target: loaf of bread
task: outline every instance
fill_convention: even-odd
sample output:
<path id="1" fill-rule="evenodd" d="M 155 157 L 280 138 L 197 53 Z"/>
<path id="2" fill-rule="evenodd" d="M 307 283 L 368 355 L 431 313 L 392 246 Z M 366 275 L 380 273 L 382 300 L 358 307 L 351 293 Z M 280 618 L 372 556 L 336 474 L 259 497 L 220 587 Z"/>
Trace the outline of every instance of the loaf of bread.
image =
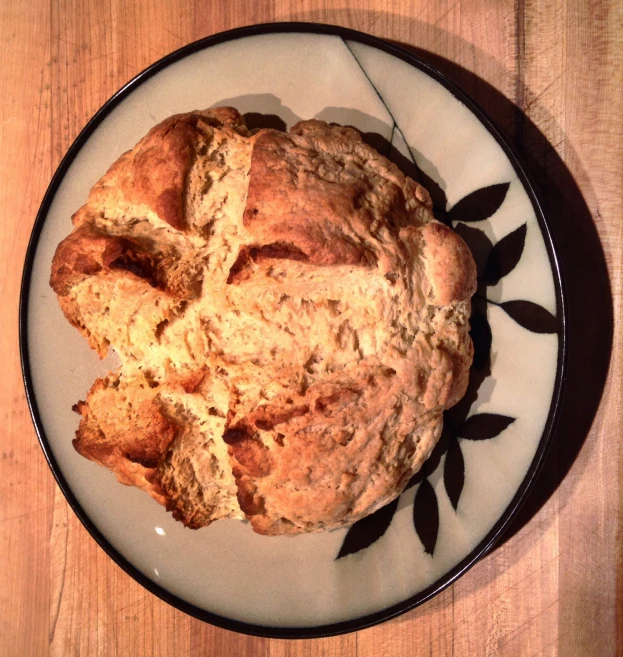
<path id="1" fill-rule="evenodd" d="M 256 532 L 271 535 L 325 530 L 351 524 L 394 499 L 429 455 L 441 433 L 443 411 L 457 402 L 465 392 L 473 352 L 469 334 L 470 298 L 475 289 L 475 266 L 468 248 L 453 231 L 433 218 L 429 193 L 363 141 L 357 130 L 313 120 L 299 122 L 287 133 L 266 129 L 250 133 L 238 111 L 223 107 L 173 116 L 153 128 L 132 150 L 121 156 L 91 191 L 86 204 L 73 215 L 74 231 L 57 247 L 50 280 L 65 315 L 102 357 L 112 347 L 123 363 L 118 370 L 95 382 L 86 399 L 73 407 L 82 417 L 73 445 L 80 454 L 112 470 L 121 483 L 141 487 L 188 527 L 199 528 L 221 518 L 248 519 Z"/>

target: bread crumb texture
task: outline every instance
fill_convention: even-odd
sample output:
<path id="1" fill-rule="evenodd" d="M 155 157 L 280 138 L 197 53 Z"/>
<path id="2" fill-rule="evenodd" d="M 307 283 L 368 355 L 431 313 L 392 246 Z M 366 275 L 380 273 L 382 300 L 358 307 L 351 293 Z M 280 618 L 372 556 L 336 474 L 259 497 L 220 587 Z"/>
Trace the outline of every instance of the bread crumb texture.
<path id="1" fill-rule="evenodd" d="M 111 347 L 120 355 L 122 367 L 94 383 L 86 399 L 73 407 L 82 417 L 73 445 L 80 454 L 112 470 L 120 482 L 143 489 L 188 527 L 199 528 L 221 518 L 247 518 L 256 532 L 269 535 L 325 530 L 350 524 L 395 499 L 441 437 L 442 413 L 465 393 L 473 351 L 469 331 L 470 298 L 475 289 L 475 266 L 468 248 L 454 232 L 433 218 L 429 193 L 363 141 L 356 130 L 313 120 L 297 123 L 288 134 L 272 130 L 248 131 L 240 114 L 230 107 L 175 115 L 153 128 L 132 150 L 122 155 L 91 191 L 86 204 L 73 215 L 74 231 L 57 247 L 50 280 L 65 315 L 103 358 Z"/>

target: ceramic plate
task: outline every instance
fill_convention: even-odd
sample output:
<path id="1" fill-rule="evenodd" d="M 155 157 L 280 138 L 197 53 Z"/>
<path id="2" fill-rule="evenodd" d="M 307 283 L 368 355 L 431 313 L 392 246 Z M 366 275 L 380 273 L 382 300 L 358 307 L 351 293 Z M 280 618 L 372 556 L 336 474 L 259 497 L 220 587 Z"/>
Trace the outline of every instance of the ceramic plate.
<path id="1" fill-rule="evenodd" d="M 427 63 L 395 46 L 347 29 L 308 24 L 275 24 L 245 28 L 207 38 L 177 51 L 146 70 L 115 95 L 86 126 L 59 167 L 37 217 L 25 264 L 21 303 L 21 351 L 27 394 L 41 445 L 62 491 L 91 534 L 116 562 L 150 591 L 189 614 L 223 627 L 256 635 L 287 637 L 321 636 L 359 629 L 408 610 L 442 590 L 487 551 L 503 531 L 537 473 L 555 422 L 563 376 L 566 322 L 559 267 L 548 226 L 524 170 L 496 129 L 467 95 Z M 254 534 L 246 522 L 227 519 L 195 532 L 184 528 L 143 492 L 118 484 L 110 472 L 79 456 L 71 446 L 79 417 L 70 409 L 113 364 L 114 356 L 102 363 L 64 318 L 48 282 L 52 256 L 58 243 L 71 231 L 71 214 L 84 203 L 90 188 L 122 152 L 132 147 L 153 125 L 172 114 L 223 104 L 236 106 L 253 124 L 286 124 L 313 117 L 357 127 L 367 139 L 430 189 L 438 218 L 452 226 L 471 246 L 478 264 L 479 286 L 474 302 L 472 330 L 476 353 L 468 396 L 446 415 L 444 436 L 428 463 L 398 500 L 350 528 L 306 536 L 269 538 Z"/>

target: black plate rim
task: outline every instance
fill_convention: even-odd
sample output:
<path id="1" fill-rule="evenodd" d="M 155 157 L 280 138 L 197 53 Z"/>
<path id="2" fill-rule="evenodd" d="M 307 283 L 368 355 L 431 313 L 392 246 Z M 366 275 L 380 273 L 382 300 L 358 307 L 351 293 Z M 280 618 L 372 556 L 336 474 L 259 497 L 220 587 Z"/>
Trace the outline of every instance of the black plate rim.
<path id="1" fill-rule="evenodd" d="M 493 548 L 516 515 L 539 474 L 551 443 L 561 407 L 568 355 L 568 313 L 563 275 L 553 235 L 531 177 L 520 158 L 490 118 L 467 93 L 448 77 L 422 58 L 395 44 L 362 32 L 335 25 L 301 22 L 278 22 L 245 26 L 212 35 L 183 46 L 159 60 L 138 74 L 113 95 L 89 121 L 72 144 L 59 165 L 45 194 L 35 220 L 27 249 L 22 276 L 19 306 L 19 336 L 20 358 L 27 400 L 37 436 L 47 462 L 69 505 L 90 534 L 114 562 L 142 586 L 167 603 L 189 615 L 222 628 L 257 637 L 291 639 L 320 638 L 357 631 L 391 619 L 420 605 L 447 588 Z M 89 518 L 70 488 L 53 454 L 44 430 L 35 396 L 28 354 L 28 307 L 31 276 L 40 235 L 54 196 L 69 167 L 84 144 L 111 110 L 143 83 L 161 70 L 191 54 L 218 44 L 251 36 L 283 33 L 302 33 L 332 35 L 365 44 L 395 56 L 427 74 L 446 88 L 476 116 L 503 149 L 530 199 L 544 239 L 555 284 L 559 342 L 556 378 L 548 417 L 534 457 L 523 480 L 505 511 L 481 542 L 460 562 L 436 582 L 414 596 L 380 611 L 346 621 L 316 626 L 284 627 L 258 625 L 235 620 L 202 609 L 174 595 L 148 578 L 115 549 Z"/>

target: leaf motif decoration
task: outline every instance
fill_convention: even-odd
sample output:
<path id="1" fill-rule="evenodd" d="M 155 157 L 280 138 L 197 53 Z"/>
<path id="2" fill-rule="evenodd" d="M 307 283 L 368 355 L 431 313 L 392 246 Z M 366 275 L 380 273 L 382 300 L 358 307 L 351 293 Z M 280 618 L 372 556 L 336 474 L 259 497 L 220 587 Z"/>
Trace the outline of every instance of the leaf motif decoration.
<path id="1" fill-rule="evenodd" d="M 492 216 L 499 208 L 502 204 L 507 194 L 510 184 L 511 183 L 507 182 L 493 185 L 479 189 L 469 194 L 455 204 L 447 213 L 448 217 L 451 221 L 473 222 L 477 222 L 485 220 Z"/>
<path id="2" fill-rule="evenodd" d="M 490 361 L 490 357 L 492 341 L 492 332 L 486 315 L 474 305 L 470 319 L 470 336 L 473 342 L 474 352 L 472 367 L 480 371 L 488 367 Z"/>
<path id="3" fill-rule="evenodd" d="M 433 555 L 437 539 L 439 527 L 439 512 L 437 499 L 435 491 L 428 479 L 424 479 L 420 484 L 415 496 L 413 507 L 413 519 L 415 530 L 423 545 L 426 553 Z"/>
<path id="4" fill-rule="evenodd" d="M 399 498 L 397 498 L 372 514 L 358 521 L 351 526 L 346 535 L 336 559 L 337 560 L 343 557 L 357 552 L 370 546 L 384 535 L 391 523 L 398 505 Z"/>
<path id="5" fill-rule="evenodd" d="M 463 489 L 465 477 L 465 467 L 463 454 L 458 439 L 450 440 L 444 466 L 444 485 L 449 498 L 456 512 L 459 500 Z"/>
<path id="6" fill-rule="evenodd" d="M 535 333 L 558 333 L 558 323 L 556 317 L 540 305 L 526 300 L 514 300 L 499 304 L 502 309 L 513 319 L 524 328 Z"/>
<path id="7" fill-rule="evenodd" d="M 458 436 L 470 440 L 485 440 L 493 438 L 497 436 L 516 420 L 516 418 L 497 414 L 485 413 L 470 416 L 460 427 L 457 432 Z"/>
<path id="8" fill-rule="evenodd" d="M 407 490 L 420 483 L 426 477 L 426 473 L 424 467 L 421 467 L 411 478 L 405 487 L 403 492 Z"/>
<path id="9" fill-rule="evenodd" d="M 516 267 L 523 253 L 527 228 L 527 223 L 524 224 L 501 239 L 493 248 L 489 256 L 482 275 L 482 280 L 488 284 L 495 285 L 502 278 L 507 275 Z"/>
<path id="10" fill-rule="evenodd" d="M 454 228 L 455 232 L 464 240 L 471 252 L 477 267 L 477 277 L 480 279 L 483 273 L 490 254 L 493 249 L 493 244 L 487 236 L 481 229 L 462 223 L 458 223 Z"/>

